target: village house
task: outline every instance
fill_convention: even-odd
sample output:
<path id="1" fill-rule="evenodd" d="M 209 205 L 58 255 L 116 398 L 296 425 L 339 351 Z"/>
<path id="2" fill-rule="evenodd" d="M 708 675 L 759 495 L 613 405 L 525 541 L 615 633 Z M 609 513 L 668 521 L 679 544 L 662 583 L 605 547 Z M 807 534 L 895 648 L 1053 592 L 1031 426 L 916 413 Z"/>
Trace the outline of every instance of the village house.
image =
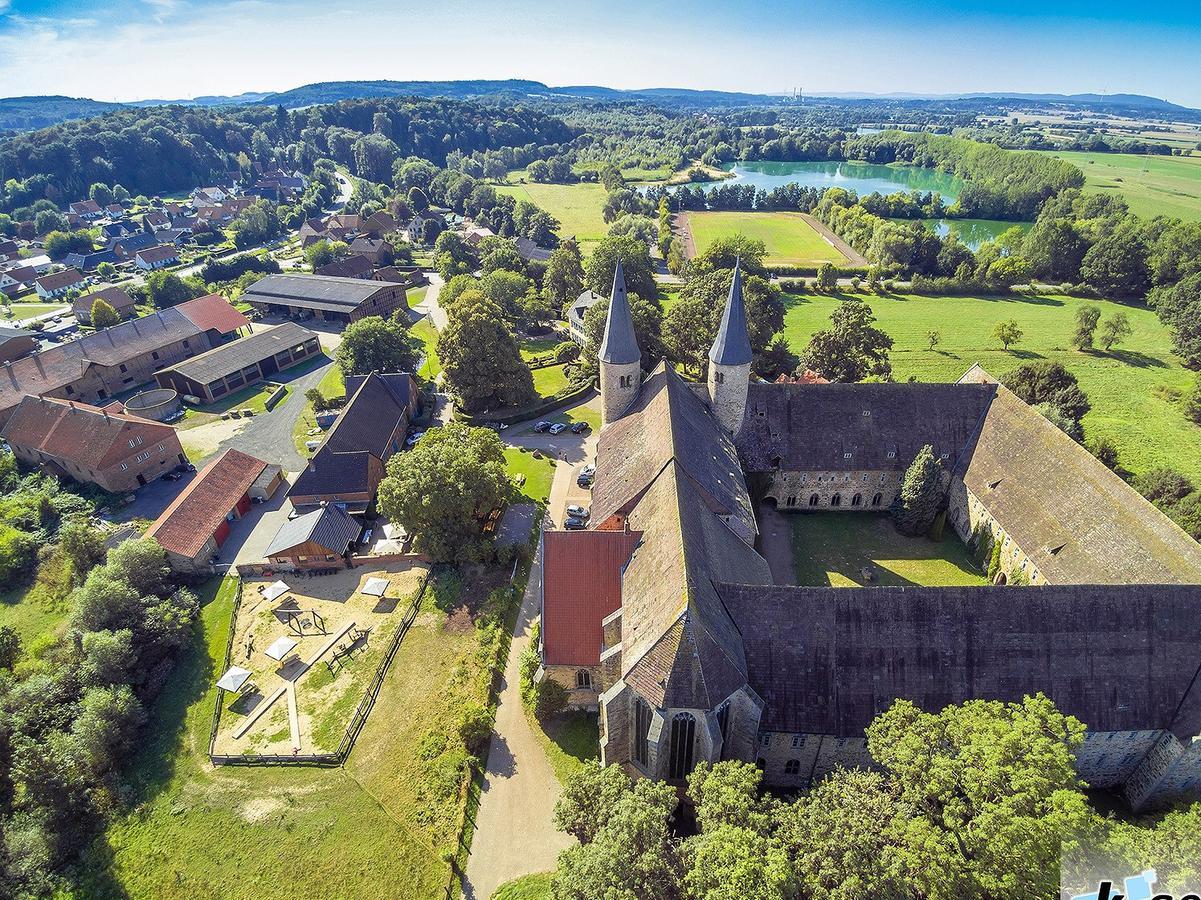
<path id="1" fill-rule="evenodd" d="M 28 396 L 21 401 L 0 432 L 8 443 L 17 459 L 57 475 L 85 483 L 92 483 L 114 494 L 135 490 L 187 460 L 175 431 L 171 426 L 130 415 L 117 402 L 102 408 L 74 401 Z"/>
<path id="2" fill-rule="evenodd" d="M 351 550 L 361 533 L 363 526 L 337 504 L 323 504 L 318 508 L 285 522 L 274 537 L 265 552 L 266 559 L 277 567 L 292 570 L 306 570 L 348 567 Z"/>
<path id="3" fill-rule="evenodd" d="M 111 286 L 76 298 L 72 304 L 72 312 L 80 323 L 86 325 L 91 324 L 91 310 L 94 303 L 98 300 L 102 300 L 112 306 L 122 319 L 132 318 L 136 312 L 136 301 L 126 291 L 119 287 Z"/>
<path id="4" fill-rule="evenodd" d="M 364 279 L 372 279 L 374 268 L 371 259 L 363 255 L 351 255 L 332 262 L 315 270 L 315 274 L 323 276 Z"/>
<path id="5" fill-rule="evenodd" d="M 178 250 L 174 246 L 161 245 L 138 251 L 135 256 L 135 264 L 141 269 L 150 271 L 178 264 L 180 259 Z"/>
<path id="6" fill-rule="evenodd" d="M 0 363 L 10 362 L 31 354 L 37 348 L 37 336 L 36 332 L 0 325 Z"/>
<path id="7" fill-rule="evenodd" d="M 121 260 L 133 260 L 138 252 L 158 245 L 158 241 L 152 232 L 141 231 L 129 234 L 112 240 L 109 247 L 117 256 Z"/>
<path id="8" fill-rule="evenodd" d="M 74 202 L 69 205 L 69 213 L 85 220 L 97 219 L 103 215 L 103 210 L 95 200 L 88 199 Z"/>
<path id="9" fill-rule="evenodd" d="M 17 266 L 0 273 L 0 290 L 11 297 L 15 297 L 32 288 L 38 276 L 38 272 L 32 266 Z"/>
<path id="10" fill-rule="evenodd" d="M 86 285 L 86 281 L 83 275 L 77 269 L 69 268 L 64 270 L 37 277 L 34 283 L 37 294 L 43 299 L 56 299 L 65 295 L 73 290 L 82 290 Z"/>
<path id="11" fill-rule="evenodd" d="M 600 295 L 591 290 L 586 290 L 569 306 L 566 317 L 569 327 L 569 334 L 571 338 L 582 346 L 587 343 L 587 336 L 585 330 L 584 319 L 587 312 L 590 308 L 603 299 Z"/>
<path id="12" fill-rule="evenodd" d="M 145 533 L 145 537 L 153 539 L 163 547 L 173 570 L 183 573 L 206 573 L 212 571 L 212 561 L 217 557 L 231 530 L 231 524 L 246 514 L 255 499 L 262 501 L 269 499 L 284 481 L 280 466 L 268 463 L 235 449 L 226 449 L 206 465 L 161 514 Z"/>

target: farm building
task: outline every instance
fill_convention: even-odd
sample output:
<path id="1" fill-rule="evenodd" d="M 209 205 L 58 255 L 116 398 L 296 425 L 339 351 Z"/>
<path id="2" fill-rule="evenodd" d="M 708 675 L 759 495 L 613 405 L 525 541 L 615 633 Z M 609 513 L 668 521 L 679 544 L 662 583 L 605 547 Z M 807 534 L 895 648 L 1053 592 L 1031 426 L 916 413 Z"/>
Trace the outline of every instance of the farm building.
<path id="1" fill-rule="evenodd" d="M 124 320 L 133 316 L 136 310 L 136 301 L 125 291 L 118 287 L 109 287 L 80 297 L 73 301 L 72 311 L 78 321 L 82 324 L 91 324 L 91 307 L 98 300 L 103 300 L 113 307 Z"/>
<path id="2" fill-rule="evenodd" d="M 242 297 L 261 314 L 305 319 L 312 318 L 346 324 L 368 316 L 389 316 L 398 309 L 406 308 L 405 286 L 362 279 L 327 276 L 279 274 L 266 276 L 251 286 Z"/>
<path id="3" fill-rule="evenodd" d="M 0 326 L 0 363 L 8 362 L 31 354 L 37 348 L 37 336 L 35 332 L 6 326 Z"/>
<path id="4" fill-rule="evenodd" d="M 236 341 L 221 346 L 157 372 L 155 378 L 160 386 L 172 388 L 181 394 L 199 397 L 203 403 L 211 403 L 248 385 L 262 381 L 301 362 L 321 353 L 318 337 L 315 333 L 293 322 L 287 322 L 252 333 Z"/>
<path id="5" fill-rule="evenodd" d="M 325 504 L 320 507 L 286 522 L 282 525 L 265 552 L 266 559 L 278 566 L 299 569 L 321 569 L 347 566 L 351 546 L 358 538 L 362 530 L 361 524 L 336 504 Z"/>
<path id="6" fill-rule="evenodd" d="M 148 529 L 145 536 L 156 540 L 166 551 L 169 563 L 176 572 L 191 573 L 208 571 L 230 533 L 231 523 L 240 518 L 249 510 L 253 499 L 269 500 L 283 481 L 281 468 L 234 449 L 227 449 L 202 469 Z"/>

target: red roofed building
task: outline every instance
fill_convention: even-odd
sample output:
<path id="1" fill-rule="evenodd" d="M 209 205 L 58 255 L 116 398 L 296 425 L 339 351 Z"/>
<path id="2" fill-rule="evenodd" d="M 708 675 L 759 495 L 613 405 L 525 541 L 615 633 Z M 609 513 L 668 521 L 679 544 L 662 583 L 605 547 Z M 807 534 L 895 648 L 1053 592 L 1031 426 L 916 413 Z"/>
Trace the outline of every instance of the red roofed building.
<path id="1" fill-rule="evenodd" d="M 166 551 L 169 563 L 175 571 L 189 573 L 208 572 L 230 533 L 231 523 L 240 518 L 249 510 L 253 498 L 268 499 L 282 481 L 280 468 L 234 449 L 227 449 L 202 469 L 148 529 L 145 536 L 156 540 Z"/>
<path id="2" fill-rule="evenodd" d="M 604 639 L 604 622 L 622 606 L 621 582 L 623 569 L 641 536 L 639 531 L 544 531 L 542 538 L 542 612 L 541 653 L 544 677 L 557 681 L 567 689 L 570 706 L 596 708 L 598 701 L 598 688 L 601 683 L 602 646 L 621 643 Z"/>
<path id="3" fill-rule="evenodd" d="M 137 489 L 187 460 L 173 427 L 135 416 L 113 406 L 102 408 L 74 401 L 26 396 L 12 413 L 1 432 L 17 459 L 80 482 L 93 483 L 111 492 L 121 493 Z"/>
<path id="4" fill-rule="evenodd" d="M 211 294 L 179 304 L 174 308 L 185 315 L 191 322 L 207 334 L 213 347 L 216 346 L 221 340 L 239 332 L 250 324 L 249 320 L 220 294 Z"/>

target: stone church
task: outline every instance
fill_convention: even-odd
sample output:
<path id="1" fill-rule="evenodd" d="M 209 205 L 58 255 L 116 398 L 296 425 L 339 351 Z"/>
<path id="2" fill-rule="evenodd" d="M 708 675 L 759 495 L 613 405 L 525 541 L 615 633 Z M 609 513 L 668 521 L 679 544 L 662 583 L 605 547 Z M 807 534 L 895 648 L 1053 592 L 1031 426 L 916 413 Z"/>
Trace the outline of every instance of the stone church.
<path id="1" fill-rule="evenodd" d="M 663 362 L 644 378 L 622 272 L 617 266 L 600 356 L 602 418 L 590 529 L 542 536 L 542 676 L 561 681 L 575 705 L 599 709 L 602 760 L 648 777 L 681 781 L 699 760 L 740 759 L 760 765 L 767 784 L 803 789 L 839 765 L 870 765 L 863 729 L 898 697 L 932 710 L 971 699 L 1014 700 L 1041 691 L 1088 726 L 1088 738 L 1078 752 L 1078 772 L 1092 787 L 1119 788 L 1135 810 L 1201 792 L 1201 546 L 1075 442 L 976 366 L 957 384 L 767 384 L 750 380 L 752 357 L 738 268 L 710 355 L 707 384 L 689 384 Z M 988 532 L 1001 549 L 1001 571 L 1028 583 L 1022 586 L 810 588 L 776 584 L 758 547 L 757 503 L 800 513 L 887 510 L 915 454 L 929 443 L 949 474 L 947 521 L 966 544 Z"/>

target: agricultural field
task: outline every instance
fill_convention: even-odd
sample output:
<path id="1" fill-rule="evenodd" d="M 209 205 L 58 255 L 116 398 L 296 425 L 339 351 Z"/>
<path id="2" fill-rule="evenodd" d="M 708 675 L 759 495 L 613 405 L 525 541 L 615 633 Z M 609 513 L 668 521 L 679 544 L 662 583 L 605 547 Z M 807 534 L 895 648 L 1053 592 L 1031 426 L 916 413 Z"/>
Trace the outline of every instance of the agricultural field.
<path id="1" fill-rule="evenodd" d="M 822 512 L 785 514 L 784 518 L 790 525 L 796 583 L 800 585 L 844 587 L 865 586 L 982 586 L 988 582 L 967 550 L 949 528 L 940 542 L 924 537 L 907 537 L 899 534 L 887 514 Z M 870 580 L 863 575 L 866 568 L 873 574 Z"/>
<path id="2" fill-rule="evenodd" d="M 233 599 L 232 580 L 210 582 L 195 636 L 156 703 L 132 770 L 132 811 L 119 817 L 85 855 L 77 895 L 146 898 L 253 897 L 257 900 L 289 900 L 298 896 L 420 899 L 444 895 L 464 804 L 460 786 L 463 755 L 454 724 L 466 704 L 483 702 L 488 683 L 476 623 L 479 601 L 492 581 L 465 581 L 455 572 L 443 572 L 431 588 L 384 681 L 379 699 L 345 767 L 332 769 L 211 767 L 206 756 L 217 678 L 225 651 Z"/>
<path id="3" fill-rule="evenodd" d="M 688 220 L 697 255 L 703 253 L 715 240 L 741 234 L 749 238 L 762 240 L 767 248 L 766 263 L 770 265 L 797 266 L 817 265 L 828 262 L 837 265 L 846 264 L 847 258 L 813 229 L 799 213 L 779 212 L 764 213 L 719 211 L 715 212 L 688 212 Z"/>
<path id="4" fill-rule="evenodd" d="M 1162 215 L 1193 221 L 1201 221 L 1201 156 L 1179 157 L 1126 154 L 1044 151 L 1077 165 L 1085 174 L 1085 189 L 1091 193 L 1120 194 L 1135 214 L 1147 218 Z"/>
<path id="5" fill-rule="evenodd" d="M 1143 307 L 1061 296 L 977 298 L 894 295 L 866 299 L 877 316 L 877 325 L 895 340 L 891 356 L 894 378 L 947 383 L 956 380 L 976 361 L 998 378 L 1027 361 L 1056 360 L 1074 373 L 1092 401 L 1092 411 L 1083 419 L 1087 437 L 1108 436 L 1118 449 L 1122 466 L 1137 474 L 1159 466 L 1170 466 L 1201 481 L 1201 431 L 1183 416 L 1179 398 L 1193 385 L 1196 375 L 1184 369 L 1171 350 L 1170 335 L 1152 311 Z M 1120 311 L 1126 314 L 1134 333 L 1111 352 L 1081 352 L 1070 348 L 1077 307 L 1092 302 L 1101 308 L 1103 320 Z M 788 295 L 784 334 L 793 350 L 801 352 L 814 332 L 826 326 L 837 297 Z M 992 334 L 997 322 L 1015 319 L 1024 334 L 1021 341 L 1006 353 Z M 926 335 L 937 330 L 942 340 L 930 351 Z"/>
<path id="6" fill-rule="evenodd" d="M 581 251 L 585 257 L 589 256 L 593 245 L 606 235 L 608 228 L 602 213 L 606 195 L 604 187 L 600 183 L 548 184 L 524 183 L 496 186 L 497 192 L 530 201 L 557 219 L 561 223 L 560 236 L 564 238 L 574 236 L 580 244 Z"/>

